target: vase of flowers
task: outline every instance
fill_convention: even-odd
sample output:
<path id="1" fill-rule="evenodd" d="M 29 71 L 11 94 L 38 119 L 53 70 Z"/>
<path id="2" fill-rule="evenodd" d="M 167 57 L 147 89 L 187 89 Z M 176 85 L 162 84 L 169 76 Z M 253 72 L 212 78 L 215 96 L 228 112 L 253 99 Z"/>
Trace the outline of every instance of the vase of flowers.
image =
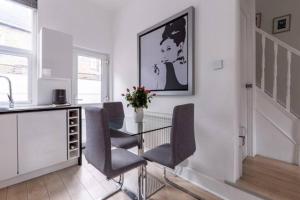
<path id="1" fill-rule="evenodd" d="M 135 122 L 142 122 L 144 117 L 144 112 L 143 108 L 137 108 L 136 110 L 135 108 L 134 114 L 134 118 Z"/>
<path id="2" fill-rule="evenodd" d="M 127 107 L 131 106 L 134 110 L 134 118 L 136 122 L 142 122 L 143 120 L 144 114 L 143 110 L 144 108 L 147 109 L 149 104 L 154 96 L 157 94 L 151 93 L 151 91 L 147 90 L 142 86 L 143 87 L 136 87 L 134 86 L 132 91 L 129 90 L 131 89 L 127 89 L 127 93 L 126 94 L 122 94 L 128 102 Z"/>

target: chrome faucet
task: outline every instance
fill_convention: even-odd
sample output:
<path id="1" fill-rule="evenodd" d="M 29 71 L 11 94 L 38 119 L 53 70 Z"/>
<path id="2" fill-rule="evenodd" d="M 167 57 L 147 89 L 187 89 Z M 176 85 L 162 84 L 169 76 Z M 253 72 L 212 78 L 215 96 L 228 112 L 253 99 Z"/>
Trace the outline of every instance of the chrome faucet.
<path id="1" fill-rule="evenodd" d="M 7 94 L 9 102 L 9 108 L 14 108 L 14 102 L 12 94 L 12 86 L 11 81 L 8 77 L 4 76 L 1 76 L 0 74 L 0 78 L 5 78 L 3 79 L 7 80 L 9 87 L 9 94 Z"/>

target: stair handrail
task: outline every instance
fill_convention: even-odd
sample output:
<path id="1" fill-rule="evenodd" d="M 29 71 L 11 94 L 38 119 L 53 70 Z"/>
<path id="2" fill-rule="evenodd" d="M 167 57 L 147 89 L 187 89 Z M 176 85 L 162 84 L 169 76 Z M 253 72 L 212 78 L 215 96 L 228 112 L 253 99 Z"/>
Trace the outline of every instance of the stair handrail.
<path id="1" fill-rule="evenodd" d="M 296 116 L 297 117 L 294 113 L 291 112 L 291 75 L 292 77 L 291 71 L 291 67 L 292 63 L 293 55 L 299 56 L 300 58 L 300 51 L 298 50 L 286 43 L 266 32 L 261 29 L 257 28 L 256 27 L 256 32 L 260 34 L 261 34 L 262 56 L 262 68 L 261 85 L 261 89 L 264 93 L 265 91 L 265 79 L 266 57 L 266 39 L 268 39 L 274 43 L 274 64 L 273 85 L 273 99 L 276 103 L 278 98 L 277 78 L 278 74 L 277 72 L 278 70 L 278 60 L 277 62 L 278 54 L 278 47 L 280 46 L 286 49 L 287 55 L 286 53 L 287 65 L 287 80 L 286 95 L 287 93 L 286 100 L 286 108 L 285 106 L 286 111 Z"/>
<path id="2" fill-rule="evenodd" d="M 256 32 L 260 33 L 261 34 L 275 43 L 288 50 L 294 54 L 300 56 L 300 50 L 297 49 L 279 39 L 268 33 L 259 28 L 256 28 Z"/>

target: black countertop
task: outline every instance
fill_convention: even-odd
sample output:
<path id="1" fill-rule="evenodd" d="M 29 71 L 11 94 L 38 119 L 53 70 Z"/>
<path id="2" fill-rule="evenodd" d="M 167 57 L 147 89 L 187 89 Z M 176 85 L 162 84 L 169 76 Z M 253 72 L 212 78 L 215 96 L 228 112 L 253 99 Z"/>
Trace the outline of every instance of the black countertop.
<path id="1" fill-rule="evenodd" d="M 0 107 L 0 115 L 3 114 L 19 113 L 30 112 L 38 112 L 45 111 L 60 110 L 75 109 L 79 109 L 82 107 L 78 105 L 63 105 L 59 106 L 55 105 L 40 105 L 38 106 L 31 106 L 17 107 L 10 109 Z"/>

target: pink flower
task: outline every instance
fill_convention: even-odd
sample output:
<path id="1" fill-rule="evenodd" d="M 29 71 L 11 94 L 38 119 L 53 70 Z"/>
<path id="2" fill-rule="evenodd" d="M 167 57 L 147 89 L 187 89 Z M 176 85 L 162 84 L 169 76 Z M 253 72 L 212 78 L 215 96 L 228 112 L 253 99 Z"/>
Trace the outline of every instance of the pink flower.
<path id="1" fill-rule="evenodd" d="M 121 94 L 121 96 L 125 96 L 125 94 Z"/>
<path id="2" fill-rule="evenodd" d="M 137 87 L 133 86 L 133 89 L 136 90 L 136 88 Z"/>
<path id="3" fill-rule="evenodd" d="M 130 91 L 127 87 L 127 92 L 131 92 Z"/>

